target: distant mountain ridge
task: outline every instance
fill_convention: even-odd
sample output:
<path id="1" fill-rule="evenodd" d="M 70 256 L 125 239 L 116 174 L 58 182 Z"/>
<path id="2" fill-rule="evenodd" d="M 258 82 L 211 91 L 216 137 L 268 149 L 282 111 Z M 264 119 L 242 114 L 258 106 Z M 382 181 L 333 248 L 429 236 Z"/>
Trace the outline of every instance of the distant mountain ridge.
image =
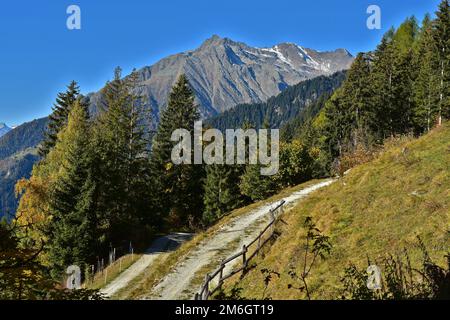
<path id="1" fill-rule="evenodd" d="M 42 118 L 25 123 L 9 131 L 5 135 L 0 138 L 0 160 L 10 157 L 19 152 L 21 152 L 27 149 L 37 147 L 39 143 L 43 140 L 44 136 L 44 132 L 46 128 L 48 122 L 48 118 Z"/>
<path id="2" fill-rule="evenodd" d="M 14 190 L 16 182 L 20 179 L 29 177 L 34 164 L 38 161 L 37 147 L 43 139 L 45 130 L 47 123 L 47 118 L 42 118 L 21 125 L 11 130 L 0 138 L 0 218 L 6 214 L 10 219 L 15 213 L 17 206 L 17 201 Z"/>
<path id="3" fill-rule="evenodd" d="M 197 98 L 202 117 L 206 118 L 216 115 L 232 108 L 237 104 L 265 102 L 269 98 L 278 94 L 286 88 L 305 80 L 314 78 L 321 75 L 330 75 L 338 71 L 348 69 L 353 61 L 353 57 L 347 50 L 343 49 L 327 52 L 321 52 L 311 49 L 305 48 L 293 43 L 282 43 L 269 48 L 260 48 L 252 47 L 244 43 L 215 35 L 208 39 L 197 49 L 176 54 L 167 57 L 150 66 L 138 69 L 139 81 L 136 91 L 145 96 L 155 117 L 155 126 L 158 121 L 160 112 L 166 105 L 171 88 L 180 74 L 185 73 Z M 90 94 L 92 109 L 96 110 L 102 98 L 101 92 Z"/>
<path id="4" fill-rule="evenodd" d="M 6 134 L 7 133 L 13 129 L 9 127 L 4 123 L 0 123 L 0 137 Z"/>
<path id="5" fill-rule="evenodd" d="M 329 95 L 341 85 L 345 78 L 346 72 L 338 72 L 330 76 L 321 76 L 301 82 L 293 86 L 287 88 L 282 92 L 263 103 L 247 104 L 240 104 L 229 110 L 214 117 L 207 119 L 204 124 L 222 130 L 229 128 L 240 128 L 244 122 L 249 122 L 259 129 L 266 119 L 272 128 L 281 128 L 287 123 L 298 117 L 302 118 L 303 113 L 317 112 L 321 110 L 314 110 L 316 101 L 322 97 Z M 14 187 L 17 180 L 29 177 L 34 164 L 38 160 L 37 149 L 44 136 L 44 132 L 49 118 L 43 118 L 21 125 L 0 138 L 0 217 L 5 214 L 13 215 L 17 206 L 17 200 L 14 193 Z M 301 125 L 302 121 L 296 121 Z"/>

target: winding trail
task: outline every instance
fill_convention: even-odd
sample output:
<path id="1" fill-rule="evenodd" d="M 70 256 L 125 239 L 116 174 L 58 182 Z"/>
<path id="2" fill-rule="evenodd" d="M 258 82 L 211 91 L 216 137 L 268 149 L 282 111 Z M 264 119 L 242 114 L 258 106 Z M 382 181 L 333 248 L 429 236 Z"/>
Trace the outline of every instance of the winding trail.
<path id="1" fill-rule="evenodd" d="M 285 209 L 291 207 L 301 199 L 309 195 L 309 194 L 334 182 L 334 180 L 330 179 L 305 188 L 275 202 L 266 204 L 244 215 L 236 217 L 217 231 L 214 235 L 204 240 L 194 249 L 189 254 L 186 258 L 179 262 L 174 271 L 163 278 L 159 284 L 154 287 L 153 291 L 143 298 L 146 299 L 176 300 L 183 299 L 192 299 L 195 293 L 199 288 L 199 276 L 201 281 L 204 275 L 202 268 L 216 269 L 220 264 L 223 259 L 241 250 L 242 246 L 254 239 L 257 235 L 267 224 L 269 220 L 269 210 L 278 204 L 281 200 L 285 200 Z"/>
<path id="2" fill-rule="evenodd" d="M 148 267 L 162 254 L 176 249 L 181 243 L 190 239 L 194 235 L 185 233 L 175 233 L 170 235 L 161 237 L 155 240 L 150 247 L 144 254 L 144 255 L 112 281 L 104 288 L 100 292 L 107 297 L 111 297 L 121 289 L 127 286 L 130 281 L 131 281 L 140 274 Z"/>

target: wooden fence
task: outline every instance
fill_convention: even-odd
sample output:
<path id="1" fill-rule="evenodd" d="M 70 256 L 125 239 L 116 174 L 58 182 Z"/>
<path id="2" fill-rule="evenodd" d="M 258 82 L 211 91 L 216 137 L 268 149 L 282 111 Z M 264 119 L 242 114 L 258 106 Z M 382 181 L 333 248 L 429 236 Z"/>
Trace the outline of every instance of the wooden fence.
<path id="1" fill-rule="evenodd" d="M 269 211 L 271 218 L 270 222 L 259 234 L 253 241 L 248 244 L 243 246 L 242 251 L 222 261 L 218 269 L 211 273 L 206 275 L 204 282 L 199 293 L 195 294 L 194 300 L 206 300 L 216 292 L 221 289 L 224 281 L 240 272 L 244 272 L 248 267 L 249 263 L 254 257 L 258 255 L 260 251 L 268 241 L 272 238 L 275 228 L 276 217 L 280 215 L 283 211 L 284 199 L 274 208 Z M 224 272 L 226 265 L 239 258 L 242 260 L 242 265 L 225 276 Z M 217 286 L 212 289 L 211 287 L 213 280 L 218 277 Z M 255 249 L 251 254 L 249 248 L 254 245 Z M 263 237 L 270 232 L 270 235 L 265 238 Z"/>

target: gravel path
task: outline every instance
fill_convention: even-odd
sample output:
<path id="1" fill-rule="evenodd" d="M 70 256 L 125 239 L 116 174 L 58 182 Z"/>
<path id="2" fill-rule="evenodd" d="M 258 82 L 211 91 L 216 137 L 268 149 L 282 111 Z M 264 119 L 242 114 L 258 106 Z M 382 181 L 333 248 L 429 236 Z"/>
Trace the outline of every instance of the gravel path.
<path id="1" fill-rule="evenodd" d="M 270 209 L 277 205 L 282 199 L 262 206 L 252 211 L 245 215 L 234 218 L 227 224 L 217 231 L 213 236 L 203 241 L 182 261 L 176 266 L 174 271 L 166 276 L 153 290 L 153 291 L 146 299 L 176 300 L 183 299 L 192 299 L 195 293 L 199 290 L 198 275 L 196 280 L 196 273 L 205 267 L 216 269 L 220 264 L 223 259 L 241 250 L 243 245 L 250 242 L 267 224 L 269 220 L 268 214 Z M 285 208 L 293 205 L 300 200 L 316 190 L 331 184 L 334 181 L 330 179 L 293 193 L 283 199 L 286 203 Z"/>
<path id="2" fill-rule="evenodd" d="M 156 239 L 142 257 L 138 260 L 100 291 L 103 294 L 107 297 L 111 297 L 121 289 L 125 287 L 128 283 L 141 273 L 157 259 L 160 254 L 175 250 L 182 242 L 189 240 L 192 236 L 192 234 L 180 233 L 173 234 Z"/>

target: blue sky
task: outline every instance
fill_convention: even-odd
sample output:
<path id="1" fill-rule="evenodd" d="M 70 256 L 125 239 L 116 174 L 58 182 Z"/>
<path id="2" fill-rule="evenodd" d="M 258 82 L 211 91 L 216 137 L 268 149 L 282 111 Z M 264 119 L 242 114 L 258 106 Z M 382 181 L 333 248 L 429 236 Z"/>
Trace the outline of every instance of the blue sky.
<path id="1" fill-rule="evenodd" d="M 385 31 L 392 25 L 397 26 L 407 17 L 414 15 L 421 20 L 426 12 L 434 13 L 440 0 L 271 0 L 166 0 L 162 1 L 148 0 L 70 0 L 17 0 L 0 3 L 0 122 L 15 125 L 48 115 L 57 92 L 62 91 L 72 79 L 78 81 L 84 94 L 99 89 L 112 75 L 114 67 L 120 65 L 126 73 L 132 69 L 152 64 L 164 56 L 198 47 L 204 40 L 214 34 L 245 42 L 250 45 L 262 47 L 288 41 L 319 50 L 345 48 L 354 54 L 360 51 L 367 51 L 374 48 Z M 382 12 L 382 30 L 369 30 L 366 26 L 366 8 L 372 4 L 380 5 Z M 69 31 L 66 27 L 66 8 L 74 3 L 81 8 L 82 29 Z"/>

